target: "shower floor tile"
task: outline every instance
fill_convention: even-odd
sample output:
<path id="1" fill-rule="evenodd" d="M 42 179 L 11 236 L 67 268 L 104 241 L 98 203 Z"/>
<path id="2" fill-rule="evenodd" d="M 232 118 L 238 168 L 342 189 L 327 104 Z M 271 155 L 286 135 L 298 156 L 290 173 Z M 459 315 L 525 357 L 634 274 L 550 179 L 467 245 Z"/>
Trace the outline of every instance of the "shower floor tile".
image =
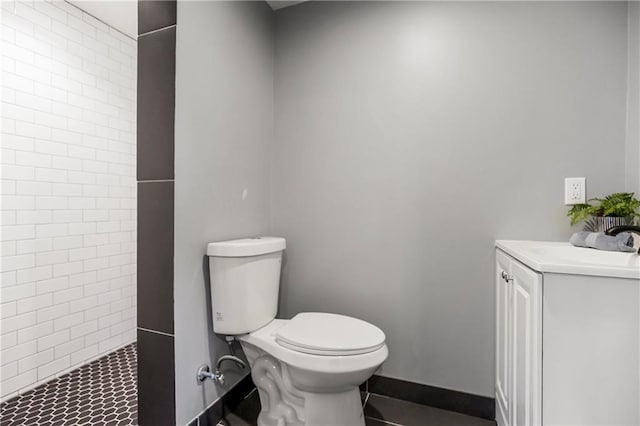
<path id="1" fill-rule="evenodd" d="M 45 426 L 74 425 L 108 426 L 137 425 L 137 357 L 136 344 L 133 343 L 69 373 L 3 403 L 0 407 L 0 426 L 29 425 Z"/>

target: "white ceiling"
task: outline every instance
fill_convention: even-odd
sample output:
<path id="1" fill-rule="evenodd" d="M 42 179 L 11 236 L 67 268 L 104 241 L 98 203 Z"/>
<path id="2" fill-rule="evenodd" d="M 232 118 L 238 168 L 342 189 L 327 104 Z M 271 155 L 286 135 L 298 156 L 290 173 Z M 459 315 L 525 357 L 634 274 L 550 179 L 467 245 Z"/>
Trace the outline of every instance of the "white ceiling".
<path id="1" fill-rule="evenodd" d="M 137 0 L 67 0 L 71 3 L 102 21 L 126 34 L 132 38 L 137 39 Z"/>

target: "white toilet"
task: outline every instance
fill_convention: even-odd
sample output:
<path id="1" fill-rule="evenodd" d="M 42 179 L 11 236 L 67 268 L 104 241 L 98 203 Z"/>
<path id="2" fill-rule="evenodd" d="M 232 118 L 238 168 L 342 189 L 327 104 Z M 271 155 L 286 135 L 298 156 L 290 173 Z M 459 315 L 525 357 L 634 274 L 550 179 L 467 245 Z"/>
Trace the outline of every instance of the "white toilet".
<path id="1" fill-rule="evenodd" d="M 326 313 L 300 313 L 290 320 L 276 319 L 282 254 L 286 245 L 284 238 L 264 237 L 209 243 L 206 253 L 209 257 L 214 331 L 219 334 L 236 337 L 241 343 L 251 366 L 252 378 L 258 389 L 262 408 L 258 421 L 258 426 L 282 426 L 297 425 L 320 426 L 365 426 L 358 386 L 371 376 L 388 356 L 384 333 L 377 327 L 364 321 L 346 316 Z"/>

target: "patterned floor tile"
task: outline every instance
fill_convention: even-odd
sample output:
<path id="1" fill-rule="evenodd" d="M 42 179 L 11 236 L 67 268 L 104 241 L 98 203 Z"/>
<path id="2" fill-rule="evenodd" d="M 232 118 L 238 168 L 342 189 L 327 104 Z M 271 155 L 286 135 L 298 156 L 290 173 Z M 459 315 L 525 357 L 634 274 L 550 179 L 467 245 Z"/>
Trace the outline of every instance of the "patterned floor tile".
<path id="1" fill-rule="evenodd" d="M 114 426 L 137 425 L 137 357 L 136 344 L 134 343 L 23 394 L 0 405 L 0 426 L 30 425 L 47 426 L 85 426 Z"/>

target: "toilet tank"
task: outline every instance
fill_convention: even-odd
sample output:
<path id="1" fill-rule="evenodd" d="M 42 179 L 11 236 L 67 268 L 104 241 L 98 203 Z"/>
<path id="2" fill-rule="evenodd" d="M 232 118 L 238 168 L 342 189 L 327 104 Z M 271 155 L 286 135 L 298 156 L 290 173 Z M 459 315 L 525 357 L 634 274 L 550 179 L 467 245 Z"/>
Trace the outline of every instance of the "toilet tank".
<path id="1" fill-rule="evenodd" d="M 285 238 L 269 237 L 261 237 L 209 243 L 207 247 L 209 262 L 213 327 L 215 333 L 227 335 L 236 335 L 248 333 L 257 330 L 270 322 L 275 318 L 277 310 L 282 254 L 286 246 Z"/>

